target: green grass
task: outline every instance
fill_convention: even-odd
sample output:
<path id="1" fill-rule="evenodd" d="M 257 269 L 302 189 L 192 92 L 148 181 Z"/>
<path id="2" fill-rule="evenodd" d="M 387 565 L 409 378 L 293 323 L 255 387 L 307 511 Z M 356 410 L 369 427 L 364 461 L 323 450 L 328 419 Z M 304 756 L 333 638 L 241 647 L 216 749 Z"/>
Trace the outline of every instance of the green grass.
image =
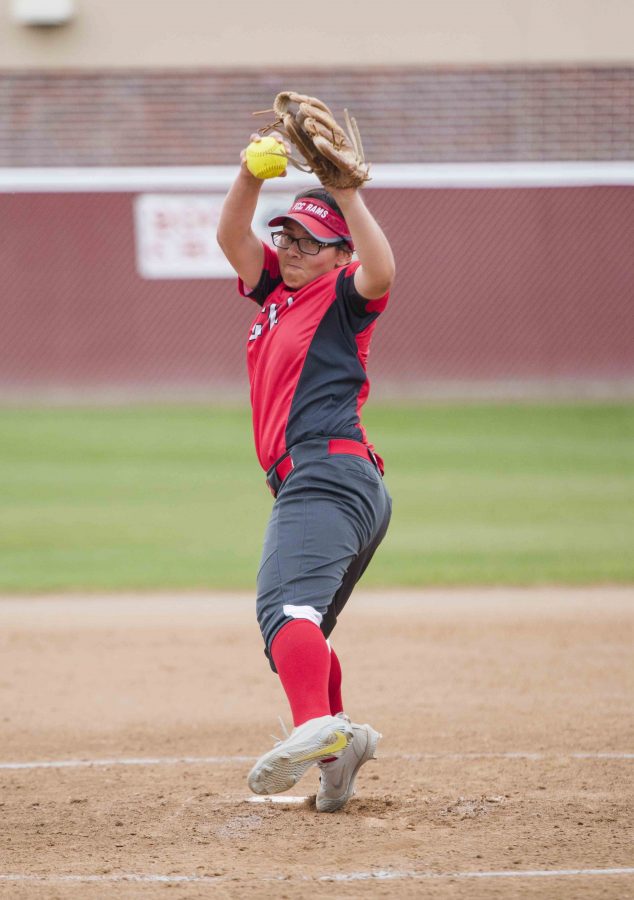
<path id="1" fill-rule="evenodd" d="M 249 416 L 245 408 L 145 408 L 69 410 L 62 408 L 0 411 L 0 589 L 4 592 L 173 588 L 252 588 L 271 499 L 253 452 Z M 397 406 L 369 408 L 365 427 L 387 463 L 386 481 L 395 500 L 391 531 L 363 580 L 366 585 L 424 585 L 634 582 L 634 407 L 625 405 L 473 406 Z"/>

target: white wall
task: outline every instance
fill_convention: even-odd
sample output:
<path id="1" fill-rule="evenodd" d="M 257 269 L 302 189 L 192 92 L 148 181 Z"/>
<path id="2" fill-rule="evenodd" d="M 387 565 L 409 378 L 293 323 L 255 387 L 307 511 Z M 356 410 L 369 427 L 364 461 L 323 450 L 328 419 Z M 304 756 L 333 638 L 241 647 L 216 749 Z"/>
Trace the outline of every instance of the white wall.
<path id="1" fill-rule="evenodd" d="M 0 68 L 57 67 L 207 67 L 360 65 L 491 64 L 529 64 L 634 65 L 634 0 L 377 0 L 324 0 L 320 3 L 258 0 L 76 0 L 77 16 L 69 26 L 45 29 L 28 28 L 11 20 L 10 0 L 0 0 Z"/>

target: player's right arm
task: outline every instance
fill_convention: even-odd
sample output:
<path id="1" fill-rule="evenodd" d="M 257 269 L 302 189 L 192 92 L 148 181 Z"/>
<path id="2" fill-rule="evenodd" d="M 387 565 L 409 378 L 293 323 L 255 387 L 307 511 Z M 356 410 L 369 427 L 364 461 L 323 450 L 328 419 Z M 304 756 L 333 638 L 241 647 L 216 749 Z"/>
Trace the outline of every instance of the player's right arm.
<path id="1" fill-rule="evenodd" d="M 244 284 L 252 288 L 258 283 L 264 262 L 264 250 L 261 242 L 252 229 L 252 223 L 263 181 L 255 177 L 248 171 L 242 150 L 240 170 L 223 203 L 217 230 L 217 241 L 224 254 Z"/>
<path id="2" fill-rule="evenodd" d="M 264 262 L 264 249 L 261 241 L 251 228 L 263 180 L 255 177 L 250 173 L 246 165 L 245 150 L 240 153 L 241 163 L 239 172 L 224 201 L 217 230 L 217 240 L 221 249 L 243 283 L 250 288 L 254 288 L 259 281 Z M 276 131 L 272 135 L 286 147 L 285 142 Z M 252 134 L 250 140 L 258 142 L 261 138 L 260 134 Z"/>

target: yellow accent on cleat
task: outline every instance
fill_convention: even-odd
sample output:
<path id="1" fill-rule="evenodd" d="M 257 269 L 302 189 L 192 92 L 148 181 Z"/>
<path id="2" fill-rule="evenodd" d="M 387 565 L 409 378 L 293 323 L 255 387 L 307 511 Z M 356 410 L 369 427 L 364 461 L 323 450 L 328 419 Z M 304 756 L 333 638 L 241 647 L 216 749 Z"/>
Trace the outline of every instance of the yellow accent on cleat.
<path id="1" fill-rule="evenodd" d="M 336 740 L 330 745 L 302 756 L 296 757 L 296 762 L 302 762 L 320 758 L 333 754 L 348 747 L 349 738 L 344 733 L 338 731 L 334 732 Z"/>

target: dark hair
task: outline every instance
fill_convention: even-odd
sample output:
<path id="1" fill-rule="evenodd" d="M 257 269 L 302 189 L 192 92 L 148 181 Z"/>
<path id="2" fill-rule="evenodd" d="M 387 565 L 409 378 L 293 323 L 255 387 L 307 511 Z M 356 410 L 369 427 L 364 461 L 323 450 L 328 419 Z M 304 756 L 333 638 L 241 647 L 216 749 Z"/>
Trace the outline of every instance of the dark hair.
<path id="1" fill-rule="evenodd" d="M 301 191 L 294 197 L 294 202 L 305 197 L 317 199 L 331 207 L 335 213 L 345 221 L 345 217 L 339 206 L 333 196 L 324 188 L 320 187 Z"/>

